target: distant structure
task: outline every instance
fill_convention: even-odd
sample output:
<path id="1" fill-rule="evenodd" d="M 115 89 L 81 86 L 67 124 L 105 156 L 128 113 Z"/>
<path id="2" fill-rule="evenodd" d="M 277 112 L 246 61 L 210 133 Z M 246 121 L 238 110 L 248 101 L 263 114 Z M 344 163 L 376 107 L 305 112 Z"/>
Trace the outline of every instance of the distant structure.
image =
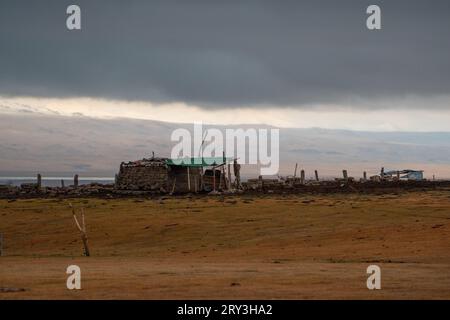
<path id="1" fill-rule="evenodd" d="M 387 180 L 407 180 L 420 181 L 424 180 L 423 174 L 423 170 L 414 170 L 410 169 L 398 170 L 384 171 L 383 167 L 380 175 L 382 179 Z"/>
<path id="2" fill-rule="evenodd" d="M 226 173 L 226 165 L 233 162 L 233 159 L 223 157 L 209 158 L 187 158 L 182 160 L 174 159 L 153 157 L 151 158 L 128 162 L 122 162 L 118 173 L 115 180 L 115 188 L 119 190 L 150 191 L 157 191 L 173 193 L 176 192 L 180 193 L 206 191 L 226 190 L 231 188 L 231 182 Z"/>

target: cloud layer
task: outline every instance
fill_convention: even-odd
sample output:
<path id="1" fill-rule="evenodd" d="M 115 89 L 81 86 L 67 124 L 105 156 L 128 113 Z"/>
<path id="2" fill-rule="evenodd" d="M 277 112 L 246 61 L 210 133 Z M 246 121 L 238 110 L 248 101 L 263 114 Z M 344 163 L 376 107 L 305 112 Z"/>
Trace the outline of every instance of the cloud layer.
<path id="1" fill-rule="evenodd" d="M 365 10 L 373 1 L 203 1 L 76 1 L 82 9 L 82 31 L 69 31 L 65 28 L 66 8 L 72 1 L 40 1 L 4 0 L 0 6 L 0 95 L 59 97 L 92 97 L 125 100 L 140 100 L 161 103 L 181 102 L 208 108 L 255 107 L 309 107 L 315 104 L 350 104 L 356 108 L 396 108 L 395 105 L 378 104 L 370 101 L 397 99 L 409 94 L 424 98 L 448 94 L 450 90 L 450 1 L 375 1 L 382 8 L 382 31 L 368 31 L 365 26 Z M 448 108 L 448 104 L 426 105 L 413 103 L 410 108 Z"/>
<path id="2" fill-rule="evenodd" d="M 258 109 L 256 113 L 254 107 L 242 108 L 230 110 L 217 108 L 212 110 L 182 103 L 156 104 L 145 102 L 83 98 L 47 98 L 25 97 L 0 97 L 0 117 L 4 115 L 25 115 L 32 116 L 55 115 L 70 117 L 86 117 L 98 119 L 129 119 L 152 120 L 175 123 L 192 123 L 201 121 L 205 124 L 224 125 L 259 125 L 264 124 L 284 128 L 305 128 L 318 127 L 326 129 L 341 129 L 365 131 L 383 131 L 450 132 L 450 108 L 444 109 L 449 105 L 450 95 L 440 99 L 424 99 L 416 97 L 404 98 L 385 105 L 386 110 L 363 110 L 336 105 L 326 106 L 317 106 L 312 109 L 308 108 L 280 108 L 270 107 Z M 439 110 L 428 110 L 417 107 L 428 104 L 442 108 Z M 376 107 L 384 107 L 379 102 Z M 18 117 L 16 121 L 20 122 L 22 118 Z M 396 107 L 389 109 L 392 104 Z"/>

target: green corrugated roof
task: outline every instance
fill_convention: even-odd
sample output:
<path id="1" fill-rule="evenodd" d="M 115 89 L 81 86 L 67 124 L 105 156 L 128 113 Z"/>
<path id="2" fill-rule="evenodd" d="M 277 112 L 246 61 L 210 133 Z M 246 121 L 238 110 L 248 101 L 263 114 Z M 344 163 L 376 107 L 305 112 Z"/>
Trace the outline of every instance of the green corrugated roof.
<path id="1" fill-rule="evenodd" d="M 187 158 L 167 159 L 165 164 L 169 165 L 190 167 L 194 167 L 215 166 L 225 164 L 233 161 L 233 158 L 227 157 L 223 158 L 223 157 L 198 157 L 194 158 Z"/>

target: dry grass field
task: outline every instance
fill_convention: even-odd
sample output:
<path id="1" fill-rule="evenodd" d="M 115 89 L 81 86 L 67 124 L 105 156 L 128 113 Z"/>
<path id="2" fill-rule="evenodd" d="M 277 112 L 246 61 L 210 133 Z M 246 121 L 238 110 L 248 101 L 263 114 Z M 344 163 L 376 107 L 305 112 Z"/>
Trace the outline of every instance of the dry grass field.
<path id="1" fill-rule="evenodd" d="M 352 299 L 450 299 L 450 190 L 376 195 L 347 194 L 319 195 L 285 195 L 210 197 L 175 197 L 156 199 L 37 199 L 12 201 L 0 200 L 0 231 L 4 236 L 4 256 L 0 258 L 0 288 L 21 288 L 19 292 L 0 292 L 0 299 L 199 299 Z M 82 257 L 82 243 L 68 207 L 69 202 L 85 209 L 91 257 Z M 82 290 L 67 290 L 65 269 L 72 264 L 80 265 L 82 273 Z M 366 289 L 366 267 L 371 264 L 380 265 L 382 273 L 382 290 Z"/>

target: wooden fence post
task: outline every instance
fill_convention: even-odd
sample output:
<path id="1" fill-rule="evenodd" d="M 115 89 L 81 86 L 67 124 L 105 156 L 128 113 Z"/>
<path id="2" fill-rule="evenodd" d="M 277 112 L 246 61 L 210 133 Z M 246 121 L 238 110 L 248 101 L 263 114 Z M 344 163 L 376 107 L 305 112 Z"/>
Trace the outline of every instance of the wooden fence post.
<path id="1" fill-rule="evenodd" d="M 72 210 L 73 217 L 76 225 L 81 234 L 81 237 L 83 242 L 84 248 L 84 252 L 85 256 L 89 257 L 90 253 L 88 245 L 88 241 L 86 231 L 86 227 L 84 214 L 84 210 L 82 207 L 81 210 L 82 224 L 80 225 L 76 216 L 75 210 L 71 203 L 69 203 L 69 205 Z"/>
<path id="2" fill-rule="evenodd" d="M 343 170 L 343 177 L 346 182 L 348 179 L 348 175 L 347 170 Z"/>
<path id="3" fill-rule="evenodd" d="M 74 187 L 77 188 L 78 188 L 79 181 L 79 177 L 78 174 L 75 174 L 74 179 Z"/>

